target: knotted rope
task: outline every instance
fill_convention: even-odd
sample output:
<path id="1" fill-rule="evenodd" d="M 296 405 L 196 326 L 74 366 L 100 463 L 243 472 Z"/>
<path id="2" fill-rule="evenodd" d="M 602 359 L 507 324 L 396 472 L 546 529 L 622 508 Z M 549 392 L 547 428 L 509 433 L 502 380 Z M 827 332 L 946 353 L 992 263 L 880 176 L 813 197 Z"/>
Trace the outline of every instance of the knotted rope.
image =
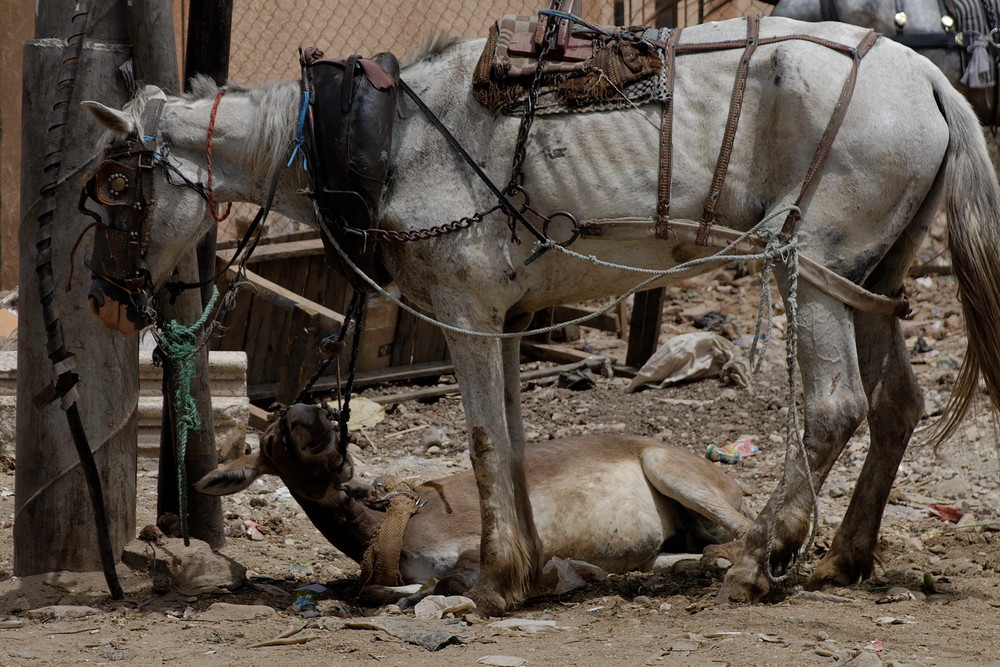
<path id="1" fill-rule="evenodd" d="M 175 373 L 173 397 L 175 442 L 178 476 L 179 511 L 181 532 L 185 545 L 190 543 L 187 512 L 188 498 L 187 474 L 185 461 L 188 436 L 189 432 L 200 429 L 202 424 L 195 399 L 191 392 L 191 384 L 195 371 L 195 355 L 200 347 L 198 333 L 204 326 L 214 309 L 219 297 L 218 288 L 213 285 L 211 297 L 202 314 L 196 322 L 189 326 L 185 326 L 175 320 L 158 324 L 154 332 L 158 345 L 158 356 L 153 357 L 160 363 L 165 360 L 169 362 Z"/>
<path id="2" fill-rule="evenodd" d="M 421 504 L 417 495 L 408 483 L 391 480 L 383 484 L 390 492 L 383 498 L 389 500 L 384 516 L 377 526 L 361 563 L 361 579 L 364 585 L 397 586 L 402 582 L 399 566 L 405 529 L 410 517 L 418 510 Z"/>

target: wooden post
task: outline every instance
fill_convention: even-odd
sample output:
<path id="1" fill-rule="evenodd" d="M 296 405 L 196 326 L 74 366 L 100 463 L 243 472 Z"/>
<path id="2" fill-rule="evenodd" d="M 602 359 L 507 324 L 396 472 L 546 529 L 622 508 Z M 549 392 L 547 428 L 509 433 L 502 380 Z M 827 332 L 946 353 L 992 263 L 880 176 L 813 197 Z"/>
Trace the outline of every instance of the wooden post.
<path id="1" fill-rule="evenodd" d="M 136 80 L 175 92 L 180 90 L 171 0 L 144 0 L 131 3 L 129 9 L 129 23 Z M 195 372 L 191 388 L 202 423 L 200 430 L 189 433 L 185 461 L 185 469 L 189 485 L 217 466 L 217 452 L 215 444 L 207 345 L 197 353 Z M 167 513 L 180 514 L 180 504 L 174 423 L 176 418 L 173 402 L 177 379 L 175 369 L 166 363 L 163 376 L 163 413 L 161 435 L 157 506 L 157 517 Z M 225 544 L 220 498 L 193 493 L 187 488 L 190 535 L 218 549 Z M 193 290 L 180 295 L 173 304 L 167 294 L 161 294 L 161 315 L 167 320 L 175 320 L 189 326 L 201 316 L 203 308 L 201 292 Z M 183 281 L 197 282 L 199 274 L 194 251 L 181 259 L 177 271 Z"/>
<path id="2" fill-rule="evenodd" d="M 221 498 L 192 492 L 191 485 L 217 466 L 217 452 L 215 443 L 207 344 L 197 354 L 191 389 L 202 424 L 201 429 L 188 434 L 185 462 L 188 485 L 187 510 L 190 536 L 203 540 L 215 549 L 225 545 Z M 157 505 L 157 517 L 167 513 L 180 514 L 180 504 L 174 424 L 176 417 L 172 401 L 176 387 L 177 377 L 175 369 L 165 363 L 163 378 L 163 415 L 161 435 Z M 169 297 L 165 294 L 161 296 L 161 314 L 168 320 L 176 320 L 188 326 L 201 316 L 203 308 L 200 290 L 187 290 L 178 296 L 174 304 L 169 304 Z M 176 268 L 180 280 L 193 283 L 199 275 L 195 253 L 191 252 L 183 257 Z"/>
<path id="3" fill-rule="evenodd" d="M 654 5 L 655 9 L 654 19 L 656 27 L 667 28 L 673 28 L 677 27 L 678 17 L 678 0 L 655 0 Z"/>
<path id="4" fill-rule="evenodd" d="M 24 576 L 62 570 L 89 571 L 102 569 L 94 533 L 94 514 L 66 418 L 57 403 L 39 409 L 32 400 L 53 378 L 39 300 L 36 241 L 39 190 L 52 176 L 43 173 L 50 113 L 56 101 L 63 46 L 75 7 L 60 0 L 39 0 L 34 39 L 25 43 L 21 183 L 19 347 L 18 351 L 14 551 L 14 574 Z M 74 355 L 81 380 L 78 407 L 102 481 L 112 549 L 116 558 L 135 533 L 135 506 L 138 373 L 137 338 L 108 330 L 88 311 L 86 271 L 80 270 L 81 259 L 90 254 L 90 240 L 82 244 L 77 256 L 77 273 L 70 290 L 65 291 L 71 245 L 86 223 L 76 210 L 80 176 L 69 172 L 88 163 L 104 131 L 77 102 L 90 98 L 119 108 L 129 97 L 117 69 L 129 55 L 124 0 L 91 2 L 91 18 L 70 103 L 61 173 L 68 181 L 57 190 L 51 250 L 57 287 L 53 296 L 60 312 L 67 347 Z"/>
<path id="5" fill-rule="evenodd" d="M 661 322 L 661 315 L 666 289 L 661 287 L 636 293 L 633 298 L 633 309 L 629 326 L 626 365 L 639 369 L 652 355 L 657 348 Z"/>
<path id="6" fill-rule="evenodd" d="M 189 82 L 195 76 L 199 74 L 209 75 L 217 84 L 223 85 L 228 78 L 233 0 L 191 0 L 189 14 L 187 44 L 185 55 L 185 81 Z"/>

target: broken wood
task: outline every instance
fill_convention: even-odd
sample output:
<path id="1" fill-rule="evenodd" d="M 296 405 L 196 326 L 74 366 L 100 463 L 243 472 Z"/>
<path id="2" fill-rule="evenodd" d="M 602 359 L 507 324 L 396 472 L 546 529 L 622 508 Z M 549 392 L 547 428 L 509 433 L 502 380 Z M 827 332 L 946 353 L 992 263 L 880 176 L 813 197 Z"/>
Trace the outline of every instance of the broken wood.
<path id="1" fill-rule="evenodd" d="M 564 364 L 585 361 L 596 356 L 605 356 L 561 346 L 528 341 L 522 341 L 521 350 L 530 357 L 537 360 Z M 614 364 L 618 359 L 609 357 Z"/>
<path id="2" fill-rule="evenodd" d="M 322 305 L 303 297 L 296 293 L 249 270 L 245 272 L 247 281 L 256 288 L 256 295 L 282 308 L 300 310 L 309 317 L 318 318 L 322 326 L 331 332 L 338 331 L 344 325 L 344 316 Z M 230 267 L 225 274 L 232 280 L 236 274 L 236 268 Z"/>
<path id="3" fill-rule="evenodd" d="M 277 242 L 257 247 L 247 261 L 249 264 L 315 255 L 322 255 L 324 251 L 322 239 L 311 239 Z M 235 254 L 235 247 L 217 250 L 217 257 L 225 262 L 229 262 Z"/>
<path id="4" fill-rule="evenodd" d="M 412 400 L 420 400 L 440 397 L 460 393 L 459 385 L 451 385 L 431 387 L 383 396 L 372 397 L 373 402 L 384 405 Z M 592 370 L 600 370 L 607 360 L 607 356 L 591 355 L 587 359 L 577 362 L 529 371 L 522 372 L 520 378 L 522 382 L 530 381 L 552 376 L 586 367 Z"/>
<path id="5" fill-rule="evenodd" d="M 394 382 L 410 380 L 438 375 L 454 375 L 454 365 L 449 361 L 434 361 L 394 367 L 372 371 L 361 371 L 356 374 L 354 386 L 358 388 Z M 248 386 L 248 395 L 251 400 L 263 400 L 275 397 L 278 387 L 278 383 L 267 383 Z M 313 386 L 313 392 L 335 391 L 347 378 L 338 379 L 336 375 L 322 376 Z"/>

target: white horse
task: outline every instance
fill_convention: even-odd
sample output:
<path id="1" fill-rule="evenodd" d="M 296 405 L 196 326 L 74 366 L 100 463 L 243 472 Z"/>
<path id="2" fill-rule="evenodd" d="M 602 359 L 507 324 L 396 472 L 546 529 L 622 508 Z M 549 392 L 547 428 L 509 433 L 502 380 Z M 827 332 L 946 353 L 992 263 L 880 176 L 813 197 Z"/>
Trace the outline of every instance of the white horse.
<path id="1" fill-rule="evenodd" d="M 1000 194 L 979 124 L 969 104 L 927 60 L 891 41 L 879 40 L 861 63 L 853 100 L 814 188 L 804 201 L 796 233 L 803 255 L 880 295 L 896 295 L 929 223 L 943 203 L 947 205 L 951 249 L 969 333 L 969 346 L 949 414 L 951 428 L 966 411 L 983 373 L 995 402 L 1000 395 L 1000 348 L 994 327 L 1000 308 Z M 923 406 L 896 318 L 856 311 L 811 284 L 798 284 L 798 354 L 804 399 L 804 436 L 813 483 L 819 488 L 849 438 L 867 417 L 872 445 L 845 519 L 811 582 L 848 584 L 871 573 L 881 515 L 899 462 Z M 472 331 L 500 333 L 543 307 L 621 293 L 638 282 L 634 276 L 551 252 L 525 266 L 531 243 L 514 244 L 505 219 L 496 213 L 466 230 L 427 240 L 382 245 L 384 260 L 405 295 L 444 322 Z M 461 386 L 482 517 L 481 573 L 470 593 L 487 613 L 500 613 L 529 595 L 542 554 L 525 483 L 517 340 L 476 337 L 449 331 L 446 336 Z M 851 57 L 802 40 L 760 45 L 750 64 L 744 106 L 725 188 L 717 206 L 718 224 L 743 231 L 794 201 L 851 66 Z M 615 219 L 654 216 L 657 203 L 659 105 L 633 110 L 539 117 L 528 146 L 525 175 L 533 206 L 543 211 L 566 210 L 581 218 Z M 424 229 L 492 206 L 492 196 L 409 101 L 404 100 L 393 133 L 391 167 L 378 226 L 391 230 Z M 256 88 L 229 88 L 218 109 L 214 149 L 216 199 L 263 202 L 269 170 L 285 167 L 300 100 L 297 81 Z M 699 221 L 714 172 L 740 49 L 679 56 L 676 71 L 672 216 L 680 220 Z M 470 95 L 470 79 L 484 42 L 473 40 L 424 55 L 400 74 L 454 133 L 494 181 L 505 182 L 514 149 L 518 119 L 494 117 Z M 772 588 L 765 561 L 778 570 L 790 561 L 807 537 L 812 501 L 800 459 L 794 459 L 783 506 L 772 498 L 746 536 L 746 549 L 728 573 L 720 595 L 727 600 L 758 600 Z M 147 267 L 154 285 L 163 285 L 176 261 L 212 226 L 205 202 L 192 188 L 170 186 L 157 171 Z M 156 140 L 169 147 L 170 159 L 192 181 L 205 181 L 205 134 L 216 91 L 203 84 L 189 97 L 168 97 Z M 581 238 L 573 249 L 635 266 L 664 268 L 709 251 L 681 237 L 655 240 L 650 222 L 643 237 L 621 242 Z M 763 19 L 760 36 L 800 33 L 855 46 L 866 32 L 853 26 Z M 309 181 L 298 169 L 283 170 L 274 208 L 297 220 L 313 220 L 313 202 L 299 190 Z M 148 94 L 120 112 L 92 102 L 90 108 L 116 141 L 136 131 Z M 740 20 L 686 28 L 680 43 L 744 39 L 747 24 Z M 94 280 L 93 308 L 108 326 L 128 329 L 124 307 L 106 296 L 108 284 Z"/>

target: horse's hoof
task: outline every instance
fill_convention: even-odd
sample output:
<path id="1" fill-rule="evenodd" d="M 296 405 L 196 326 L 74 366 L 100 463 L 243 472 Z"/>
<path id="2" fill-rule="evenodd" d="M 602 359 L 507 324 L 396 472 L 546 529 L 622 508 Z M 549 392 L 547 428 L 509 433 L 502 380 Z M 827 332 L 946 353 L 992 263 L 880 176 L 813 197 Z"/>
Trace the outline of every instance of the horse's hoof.
<path id="1" fill-rule="evenodd" d="M 741 562 L 729 569 L 716 599 L 719 604 L 731 602 L 740 603 L 754 603 L 763 598 L 770 591 L 770 584 L 757 563 L 749 559 L 741 559 Z"/>
<path id="2" fill-rule="evenodd" d="M 736 563 L 742 555 L 745 550 L 745 539 L 739 539 L 724 543 L 708 545 L 703 549 L 703 553 L 702 562 L 713 562 L 720 558 L 727 560 L 731 563 Z"/>
<path id="3" fill-rule="evenodd" d="M 840 555 L 831 551 L 822 560 L 810 576 L 806 585 L 809 590 L 816 590 L 829 587 L 840 587 L 849 586 L 858 582 L 870 574 L 873 568 L 872 564 L 866 564 L 852 557 Z"/>
<path id="4" fill-rule="evenodd" d="M 491 588 L 476 585 L 468 591 L 466 595 L 474 601 L 476 605 L 478 613 L 488 617 L 496 617 L 503 616 L 511 606 L 504 597 Z"/>

